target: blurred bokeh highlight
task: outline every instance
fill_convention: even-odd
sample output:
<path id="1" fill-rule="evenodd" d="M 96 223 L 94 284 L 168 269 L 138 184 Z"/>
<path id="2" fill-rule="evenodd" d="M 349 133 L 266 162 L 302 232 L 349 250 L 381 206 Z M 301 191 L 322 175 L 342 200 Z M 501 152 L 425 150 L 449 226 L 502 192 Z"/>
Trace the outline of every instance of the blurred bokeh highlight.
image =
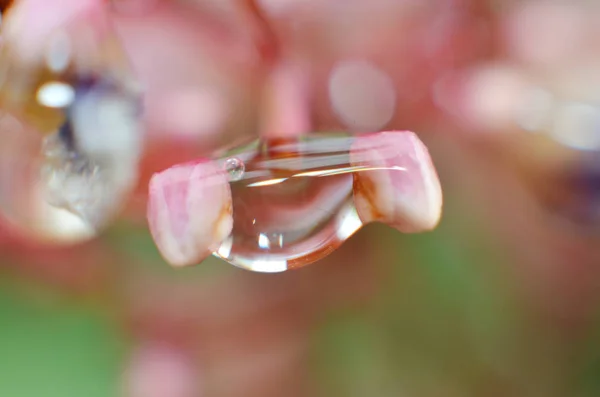
<path id="1" fill-rule="evenodd" d="M 117 222 L 94 239 L 71 246 L 53 246 L 3 220 L 0 224 L 0 396 L 179 397 L 319 397 L 592 397 L 600 395 L 600 23 L 600 2 L 580 0 L 114 0 L 24 0 L 14 1 L 2 23 L 14 16 L 12 34 L 36 38 L 35 29 L 62 21 L 60 10 L 90 7 L 103 11 L 124 49 L 143 94 L 143 129 L 147 139 L 139 168 L 140 182 Z M 427 234 L 405 235 L 383 225 L 368 225 L 325 260 L 305 268 L 274 275 L 249 273 L 212 257 L 197 267 L 173 269 L 160 257 L 145 223 L 147 181 L 154 172 L 260 135 L 342 131 L 357 133 L 396 129 L 415 131 L 428 146 L 442 181 L 445 211 L 438 229 Z M 0 157 L 0 182 L 13 170 Z M 0 196 L 14 193 L 0 185 Z"/>

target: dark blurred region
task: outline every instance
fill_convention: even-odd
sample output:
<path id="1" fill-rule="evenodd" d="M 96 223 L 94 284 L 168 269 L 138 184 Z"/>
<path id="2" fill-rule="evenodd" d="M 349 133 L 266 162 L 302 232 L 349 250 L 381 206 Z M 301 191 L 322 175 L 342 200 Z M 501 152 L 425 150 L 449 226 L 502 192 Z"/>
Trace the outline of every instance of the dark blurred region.
<path id="1" fill-rule="evenodd" d="M 2 12 L 4 13 L 9 7 L 12 3 L 14 1 L 10 0 L 3 0 L 1 1 L 0 2 L 0 12 Z"/>

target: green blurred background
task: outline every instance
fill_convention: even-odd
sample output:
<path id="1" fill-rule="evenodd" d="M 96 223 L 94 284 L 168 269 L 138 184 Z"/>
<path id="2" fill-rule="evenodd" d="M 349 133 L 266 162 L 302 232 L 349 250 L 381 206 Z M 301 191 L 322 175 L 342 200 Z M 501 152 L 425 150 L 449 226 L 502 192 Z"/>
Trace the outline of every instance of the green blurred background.
<path id="1" fill-rule="evenodd" d="M 535 304 L 524 289 L 514 266 L 515 257 L 459 199 L 459 195 L 447 190 L 444 220 L 436 232 L 412 236 L 400 235 L 382 226 L 368 227 L 351 244 L 372 242 L 373 260 L 359 265 L 376 267 L 381 274 L 376 289 L 365 302 L 325 308 L 307 330 L 307 373 L 300 375 L 303 383 L 309 378 L 313 395 L 342 396 L 413 396 L 436 397 L 472 396 L 581 397 L 600 395 L 600 343 L 596 300 L 583 318 L 565 318 Z M 27 276 L 4 265 L 0 285 L 0 395 L 13 397 L 52 396 L 117 396 L 123 393 L 125 362 L 137 344 L 136 335 L 127 325 L 122 281 L 115 280 L 104 284 L 105 288 L 81 292 Z M 172 283 L 182 279 L 201 288 L 215 275 L 244 273 L 214 259 L 194 270 L 170 270 L 158 256 L 147 233 L 133 229 L 116 229 L 106 240 L 117 237 L 111 245 L 131 258 L 141 258 L 147 268 L 143 270 Z M 118 263 L 120 274 L 136 274 L 142 271 L 128 259 Z M 263 321 L 260 314 L 247 322 Z M 332 267 L 331 262 L 313 266 Z"/>

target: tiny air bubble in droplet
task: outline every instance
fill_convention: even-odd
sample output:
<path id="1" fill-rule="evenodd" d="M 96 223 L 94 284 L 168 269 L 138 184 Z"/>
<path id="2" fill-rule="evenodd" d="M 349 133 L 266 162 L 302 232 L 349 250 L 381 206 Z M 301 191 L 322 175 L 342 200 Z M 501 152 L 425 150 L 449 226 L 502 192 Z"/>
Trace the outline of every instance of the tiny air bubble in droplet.
<path id="1" fill-rule="evenodd" d="M 225 169 L 229 175 L 229 180 L 233 182 L 234 181 L 239 181 L 243 177 L 245 170 L 245 165 L 242 160 L 238 158 L 233 157 L 229 158 L 225 161 Z"/>

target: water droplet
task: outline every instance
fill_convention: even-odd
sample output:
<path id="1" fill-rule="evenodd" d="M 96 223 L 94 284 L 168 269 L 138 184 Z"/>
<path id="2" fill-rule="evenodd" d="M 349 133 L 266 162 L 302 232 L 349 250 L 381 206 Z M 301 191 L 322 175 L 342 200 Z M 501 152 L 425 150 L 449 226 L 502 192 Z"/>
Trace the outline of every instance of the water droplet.
<path id="1" fill-rule="evenodd" d="M 227 158 L 226 163 L 238 171 L 242 165 L 244 172 L 235 172 L 236 177 L 230 180 L 233 211 L 233 228 L 231 233 L 214 254 L 236 266 L 258 272 L 279 272 L 313 263 L 329 254 L 363 226 L 355 207 L 353 197 L 354 174 L 364 172 L 403 172 L 402 167 L 370 167 L 361 162 L 368 157 L 368 149 L 361 153 L 355 153 L 351 162 L 350 147 L 354 141 L 353 137 L 342 135 L 307 137 L 297 140 L 262 142 L 255 142 L 237 153 L 244 161 L 234 158 Z M 395 155 L 391 149 L 390 156 Z"/>
<path id="2" fill-rule="evenodd" d="M 236 157 L 226 158 L 224 167 L 227 172 L 229 176 L 230 181 L 238 181 L 243 177 L 245 169 L 245 165 L 243 161 Z"/>
<path id="3" fill-rule="evenodd" d="M 46 43 L 36 48 L 40 53 L 23 55 L 23 47 L 19 37 L 13 35 L 6 39 L 0 57 L 0 211 L 13 225 L 34 237 L 56 241 L 73 242 L 90 238 L 108 224 L 116 215 L 136 183 L 142 140 L 138 110 L 140 101 L 137 89 L 128 73 L 127 65 L 114 37 L 109 30 L 92 31 L 77 17 L 72 22 L 49 34 Z"/>
<path id="4" fill-rule="evenodd" d="M 330 254 L 367 222 L 383 222 L 406 232 L 430 230 L 436 225 L 441 213 L 441 190 L 427 151 L 414 133 L 404 131 L 369 134 L 359 136 L 335 135 L 313 135 L 297 138 L 257 140 L 219 159 L 196 161 L 175 166 L 153 176 L 149 187 L 148 219 L 150 228 L 159 249 L 167 261 L 175 266 L 194 265 L 211 253 L 238 267 L 259 272 L 279 272 L 308 265 Z M 224 164 L 229 163 L 237 170 L 240 162 L 244 163 L 244 173 L 231 180 Z"/>

